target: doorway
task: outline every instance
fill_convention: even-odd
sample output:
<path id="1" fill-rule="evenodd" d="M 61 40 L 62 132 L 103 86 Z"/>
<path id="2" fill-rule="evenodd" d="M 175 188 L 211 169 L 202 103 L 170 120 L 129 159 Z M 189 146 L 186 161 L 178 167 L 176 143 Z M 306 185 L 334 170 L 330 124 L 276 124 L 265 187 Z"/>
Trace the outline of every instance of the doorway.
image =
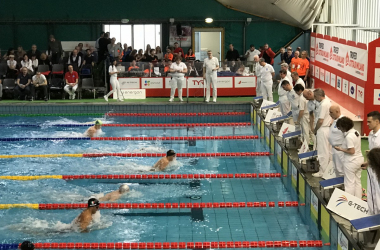
<path id="1" fill-rule="evenodd" d="M 218 58 L 219 61 L 221 61 L 224 55 L 223 51 L 224 45 L 224 28 L 193 28 L 192 33 L 193 31 L 193 49 L 196 59 L 202 61 L 207 57 L 207 51 L 212 50 L 214 57 Z"/>

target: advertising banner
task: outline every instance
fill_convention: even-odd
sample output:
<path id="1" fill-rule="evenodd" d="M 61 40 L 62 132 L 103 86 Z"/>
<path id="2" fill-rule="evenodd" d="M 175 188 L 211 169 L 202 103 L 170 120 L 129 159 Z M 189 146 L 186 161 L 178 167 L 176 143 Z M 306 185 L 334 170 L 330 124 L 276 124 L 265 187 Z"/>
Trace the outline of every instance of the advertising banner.
<path id="1" fill-rule="evenodd" d="M 163 78 L 141 78 L 142 86 L 143 89 L 162 89 L 163 87 Z"/>
<path id="2" fill-rule="evenodd" d="M 217 80 L 217 88 L 233 88 L 233 77 L 218 77 Z"/>
<path id="3" fill-rule="evenodd" d="M 144 89 L 121 89 L 122 95 L 121 99 L 146 99 L 146 90 Z M 117 99 L 117 92 L 114 92 L 113 97 L 113 99 Z"/>
<path id="4" fill-rule="evenodd" d="M 368 53 L 366 49 L 363 49 L 320 38 L 317 37 L 315 45 L 315 61 L 320 62 L 333 68 L 348 74 L 361 80 L 365 81 L 367 80 L 368 58 Z"/>
<path id="5" fill-rule="evenodd" d="M 235 88 L 247 88 L 256 87 L 256 77 L 235 77 Z M 219 79 L 221 78 L 218 78 L 218 85 L 219 83 Z"/>
<path id="6" fill-rule="evenodd" d="M 140 89 L 140 78 L 118 78 L 121 90 L 122 89 Z"/>
<path id="7" fill-rule="evenodd" d="M 331 197 L 327 206 L 328 209 L 346 219 L 351 220 L 357 219 L 369 216 L 368 203 L 360 199 L 337 188 L 336 187 Z"/>

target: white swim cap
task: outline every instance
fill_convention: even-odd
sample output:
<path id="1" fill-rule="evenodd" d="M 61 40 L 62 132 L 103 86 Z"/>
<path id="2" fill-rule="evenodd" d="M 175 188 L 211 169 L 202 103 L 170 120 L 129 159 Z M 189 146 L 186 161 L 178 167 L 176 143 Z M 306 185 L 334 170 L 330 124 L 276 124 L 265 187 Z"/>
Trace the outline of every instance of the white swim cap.
<path id="1" fill-rule="evenodd" d="M 126 184 L 122 184 L 119 188 L 119 192 L 121 193 L 128 192 L 130 189 L 128 185 Z"/>

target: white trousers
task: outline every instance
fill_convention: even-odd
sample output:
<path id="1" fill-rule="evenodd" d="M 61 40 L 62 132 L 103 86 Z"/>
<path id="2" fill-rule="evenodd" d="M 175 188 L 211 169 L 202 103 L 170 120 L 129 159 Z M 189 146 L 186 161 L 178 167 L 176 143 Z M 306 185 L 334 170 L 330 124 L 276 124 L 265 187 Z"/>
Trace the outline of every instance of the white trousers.
<path id="1" fill-rule="evenodd" d="M 310 120 L 306 118 L 304 116 L 300 119 L 300 123 L 302 134 L 303 140 L 306 140 L 309 145 L 310 143 L 310 131 L 311 133 L 310 126 Z"/>
<path id="2" fill-rule="evenodd" d="M 260 76 L 257 76 L 257 83 L 256 92 L 256 96 L 262 96 L 261 83 L 261 81 Z"/>
<path id="3" fill-rule="evenodd" d="M 364 158 L 362 157 L 353 161 L 349 161 L 345 159 L 345 156 L 343 156 L 344 170 L 344 180 L 345 192 L 355 196 L 355 197 L 360 198 L 362 197 L 361 180 L 361 165 L 364 161 Z"/>
<path id="4" fill-rule="evenodd" d="M 77 84 L 73 87 L 72 88 L 71 92 L 70 89 L 71 86 L 67 85 L 64 87 L 64 91 L 68 93 L 70 96 L 74 94 L 78 87 L 78 84 Z"/>
<path id="5" fill-rule="evenodd" d="M 333 164 L 337 177 L 340 176 L 344 176 L 344 171 L 343 162 L 344 152 L 335 150 L 333 146 L 332 149 L 332 158 Z"/>
<path id="6" fill-rule="evenodd" d="M 174 98 L 175 92 L 175 91 L 178 87 L 178 96 L 181 100 L 182 98 L 182 87 L 185 82 L 185 80 L 184 76 L 173 76 L 171 80 L 171 91 L 170 98 Z"/>
<path id="7" fill-rule="evenodd" d="M 273 101 L 273 93 L 272 89 L 273 85 L 273 81 L 271 80 L 266 82 L 264 81 L 261 82 L 261 88 L 263 99 L 266 100 Z"/>
<path id="8" fill-rule="evenodd" d="M 212 83 L 213 93 L 213 101 L 214 99 L 216 102 L 217 97 L 217 73 L 215 70 L 212 74 L 206 73 L 206 101 L 209 101 L 210 99 L 210 86 Z"/>
<path id="9" fill-rule="evenodd" d="M 284 96 L 279 96 L 280 106 L 279 104 L 280 109 L 280 113 L 281 112 L 283 116 L 288 114 L 290 112 L 291 108 L 290 102 L 289 101 L 286 95 Z"/>
<path id="10" fill-rule="evenodd" d="M 318 130 L 316 137 L 317 142 L 317 146 L 318 158 L 320 164 L 320 168 L 319 172 L 324 173 L 327 168 L 328 164 L 329 164 L 331 151 L 331 146 L 328 141 L 329 131 L 329 127 L 320 127 Z"/>
<path id="11" fill-rule="evenodd" d="M 376 175 L 370 166 L 367 169 L 367 199 L 369 210 L 370 215 L 373 215 L 380 214 L 380 186 Z"/>
<path id="12" fill-rule="evenodd" d="M 118 99 L 122 100 L 123 98 L 123 96 L 121 92 L 120 85 L 120 84 L 117 78 L 111 77 L 110 79 L 110 83 L 112 87 L 112 89 L 106 96 L 108 97 L 115 92 L 116 92 L 117 96 L 117 100 Z"/>

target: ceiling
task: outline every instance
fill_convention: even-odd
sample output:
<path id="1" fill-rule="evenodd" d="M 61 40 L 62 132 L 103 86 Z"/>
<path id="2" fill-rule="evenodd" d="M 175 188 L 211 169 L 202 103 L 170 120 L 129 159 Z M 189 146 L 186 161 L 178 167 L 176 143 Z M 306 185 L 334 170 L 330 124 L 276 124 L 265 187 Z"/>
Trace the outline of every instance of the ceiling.
<path id="1" fill-rule="evenodd" d="M 320 12 L 322 4 L 325 0 L 216 0 L 228 8 L 244 12 L 248 14 L 259 16 L 266 19 L 275 20 L 294 26 L 298 27 L 304 30 L 310 29 L 316 17 Z"/>

